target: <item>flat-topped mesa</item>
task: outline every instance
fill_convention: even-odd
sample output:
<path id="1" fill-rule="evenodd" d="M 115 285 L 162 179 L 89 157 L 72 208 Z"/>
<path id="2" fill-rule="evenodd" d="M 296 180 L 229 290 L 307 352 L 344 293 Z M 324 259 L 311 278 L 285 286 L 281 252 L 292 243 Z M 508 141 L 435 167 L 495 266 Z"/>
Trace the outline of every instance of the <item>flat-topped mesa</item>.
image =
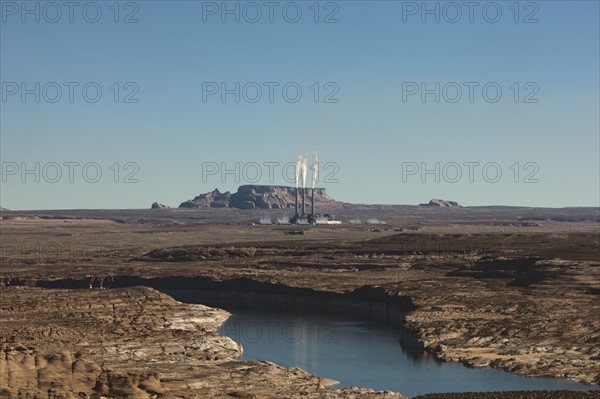
<path id="1" fill-rule="evenodd" d="M 183 202 L 179 207 L 187 208 L 202 207 L 222 207 L 242 209 L 295 209 L 295 200 L 296 188 L 289 186 L 261 185 L 243 185 L 238 187 L 237 192 L 232 194 L 228 192 L 224 193 L 220 193 L 218 189 L 206 194 L 202 194 L 191 200 Z M 342 206 L 342 203 L 335 200 L 328 196 L 325 188 L 314 188 L 314 198 L 316 208 L 324 206 L 328 208 Z M 310 188 L 306 188 L 307 211 L 311 207 L 310 202 L 312 200 L 313 190 Z M 302 195 L 302 188 L 299 188 L 300 198 Z"/>
<path id="2" fill-rule="evenodd" d="M 231 195 L 229 207 L 233 208 L 244 209 L 291 209 L 295 208 L 295 200 L 296 188 L 287 186 L 244 185 L 239 187 L 237 192 Z M 315 202 L 318 205 L 325 205 L 329 206 L 336 205 L 337 202 L 328 196 L 325 188 L 314 188 Z M 306 198 L 311 198 L 313 194 L 312 189 L 306 187 Z M 303 188 L 299 188 L 300 198 Z"/>

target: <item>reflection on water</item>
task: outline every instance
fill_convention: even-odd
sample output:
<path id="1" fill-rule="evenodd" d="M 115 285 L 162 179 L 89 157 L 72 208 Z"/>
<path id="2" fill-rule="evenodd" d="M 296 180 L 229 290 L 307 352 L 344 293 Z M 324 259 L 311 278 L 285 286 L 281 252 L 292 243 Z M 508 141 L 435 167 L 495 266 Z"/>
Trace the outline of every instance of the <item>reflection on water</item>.
<path id="1" fill-rule="evenodd" d="M 268 360 L 288 367 L 299 367 L 316 375 L 341 381 L 334 387 L 365 386 L 380 390 L 394 390 L 410 396 L 427 393 L 440 392 L 558 389 L 578 390 L 599 389 L 567 380 L 528 378 L 493 369 L 470 369 L 459 364 L 439 362 L 423 351 L 404 348 L 400 343 L 400 334 L 396 328 L 358 319 L 352 320 L 345 316 L 326 314 L 291 314 L 280 311 L 230 310 L 233 314 L 220 329 L 222 333 L 241 343 L 244 349 L 243 359 Z"/>

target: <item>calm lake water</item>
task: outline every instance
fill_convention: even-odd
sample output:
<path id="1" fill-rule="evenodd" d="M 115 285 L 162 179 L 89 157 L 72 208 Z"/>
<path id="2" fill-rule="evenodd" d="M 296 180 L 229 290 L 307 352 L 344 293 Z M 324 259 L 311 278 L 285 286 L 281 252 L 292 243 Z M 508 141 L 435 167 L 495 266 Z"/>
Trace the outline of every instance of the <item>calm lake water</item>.
<path id="1" fill-rule="evenodd" d="M 490 368 L 480 369 L 471 369 L 457 363 L 440 362 L 421 351 L 407 351 L 399 342 L 400 333 L 396 328 L 358 318 L 328 314 L 303 314 L 280 311 L 266 311 L 227 309 L 233 314 L 221 327 L 220 332 L 241 343 L 244 349 L 243 359 L 268 360 L 284 366 L 301 368 L 318 376 L 341 381 L 335 387 L 364 386 L 379 390 L 393 390 L 409 396 L 427 393 L 471 391 L 528 390 L 598 390 L 600 387 L 591 387 L 568 380 L 529 378 Z"/>

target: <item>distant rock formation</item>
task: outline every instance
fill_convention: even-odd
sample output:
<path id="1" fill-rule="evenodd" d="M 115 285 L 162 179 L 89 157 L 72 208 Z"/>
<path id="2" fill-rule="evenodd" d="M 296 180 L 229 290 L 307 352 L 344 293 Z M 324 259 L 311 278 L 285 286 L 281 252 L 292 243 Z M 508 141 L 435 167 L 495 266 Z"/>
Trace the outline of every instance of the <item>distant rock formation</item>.
<path id="1" fill-rule="evenodd" d="M 190 200 L 184 202 L 179 205 L 180 208 L 198 208 L 205 207 L 220 208 L 224 208 L 229 207 L 231 193 L 228 191 L 222 194 L 217 188 L 211 192 L 203 194 L 197 195 L 194 199 Z"/>
<path id="2" fill-rule="evenodd" d="M 433 199 L 429 201 L 429 203 L 424 204 L 426 203 L 419 204 L 419 206 L 436 207 L 443 207 L 447 208 L 460 207 L 460 206 L 457 202 L 453 201 L 449 201 L 441 199 Z"/>
<path id="3" fill-rule="evenodd" d="M 156 202 L 155 202 L 151 205 L 151 209 L 155 209 L 170 208 L 169 206 Z"/>
<path id="4" fill-rule="evenodd" d="M 201 207 L 249 209 L 293 209 L 295 206 L 295 196 L 296 188 L 287 186 L 255 185 L 243 185 L 238 188 L 237 192 L 232 194 L 229 192 L 222 193 L 217 189 L 205 194 L 200 195 L 191 200 L 186 201 L 180 204 L 179 208 L 197 208 Z M 336 207 L 344 205 L 328 196 L 325 188 L 315 188 L 315 207 L 318 209 Z M 311 189 L 306 189 L 306 212 L 310 212 L 312 191 Z M 299 197 L 299 206 L 301 206 L 302 192 L 300 188 Z"/>

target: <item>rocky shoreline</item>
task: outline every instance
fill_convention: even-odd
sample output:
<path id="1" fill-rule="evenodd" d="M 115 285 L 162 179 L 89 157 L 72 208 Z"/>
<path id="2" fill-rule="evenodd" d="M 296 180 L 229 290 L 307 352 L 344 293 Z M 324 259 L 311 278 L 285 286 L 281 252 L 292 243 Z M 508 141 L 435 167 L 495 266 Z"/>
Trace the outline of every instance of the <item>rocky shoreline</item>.
<path id="1" fill-rule="evenodd" d="M 98 398 L 103 397 L 144 398 L 169 397 L 210 398 L 346 398 L 364 399 L 379 398 L 402 398 L 400 394 L 387 391 L 379 392 L 366 388 L 327 389 L 334 381 L 318 377 L 296 368 L 286 368 L 266 361 L 240 361 L 241 346 L 229 338 L 216 333 L 217 328 L 230 316 L 226 311 L 202 305 L 182 303 L 152 288 L 138 287 L 106 289 L 52 289 L 22 286 L 0 288 L 1 297 L 2 329 L 0 368 L 0 397 Z M 600 398 L 600 392 L 536 392 L 444 394 L 418 396 L 424 399 L 463 398 L 525 398 L 529 399 L 562 398 Z"/>
<path id="2" fill-rule="evenodd" d="M 242 348 L 230 338 L 217 334 L 216 329 L 228 316 L 227 312 L 201 305 L 183 304 L 151 288 L 143 287 L 103 290 L 52 290 L 29 287 L 1 288 L 2 335 L 0 365 L 0 397 L 98 398 L 103 396 L 134 398 L 170 397 L 205 398 L 281 398 L 285 397 L 322 398 L 400 398 L 400 394 L 379 392 L 364 388 L 326 389 L 331 382 L 295 368 L 287 368 L 265 361 L 238 361 Z"/>
<path id="3" fill-rule="evenodd" d="M 587 294 L 585 287 L 577 290 L 564 286 L 560 297 L 542 290 L 535 295 L 523 295 L 522 290 L 515 290 L 493 281 L 474 280 L 464 284 L 451 284 L 446 276 L 437 280 L 429 270 L 429 287 L 411 278 L 392 284 L 372 281 L 371 284 L 342 286 L 325 282 L 315 286 L 313 280 L 303 281 L 286 274 L 254 274 L 242 277 L 230 274 L 225 267 L 218 276 L 209 273 L 197 278 L 198 270 L 186 276 L 165 276 L 163 270 L 146 268 L 146 276 L 101 276 L 87 277 L 75 275 L 66 279 L 0 279 L 0 285 L 23 285 L 51 288 L 125 288 L 135 286 L 146 286 L 161 290 L 198 289 L 207 291 L 222 290 L 249 295 L 239 300 L 259 301 L 264 294 L 272 293 L 275 297 L 262 302 L 311 303 L 307 300 L 321 300 L 321 307 L 332 301 L 358 311 L 380 312 L 381 320 L 395 324 L 404 330 L 418 348 L 427 350 L 440 360 L 460 362 L 470 367 L 492 367 L 518 374 L 541 377 L 564 378 L 596 385 L 600 383 L 600 321 L 595 317 L 598 311 L 597 296 Z M 583 276 L 597 268 L 585 261 L 570 266 L 572 278 L 581 280 Z M 260 257 L 255 250 L 237 248 L 236 251 L 246 257 L 253 252 L 251 258 Z M 189 259 L 199 255 L 195 248 L 182 258 Z M 215 249 L 207 251 L 215 256 L 220 252 Z M 528 263 L 524 258 L 516 263 Z"/>

